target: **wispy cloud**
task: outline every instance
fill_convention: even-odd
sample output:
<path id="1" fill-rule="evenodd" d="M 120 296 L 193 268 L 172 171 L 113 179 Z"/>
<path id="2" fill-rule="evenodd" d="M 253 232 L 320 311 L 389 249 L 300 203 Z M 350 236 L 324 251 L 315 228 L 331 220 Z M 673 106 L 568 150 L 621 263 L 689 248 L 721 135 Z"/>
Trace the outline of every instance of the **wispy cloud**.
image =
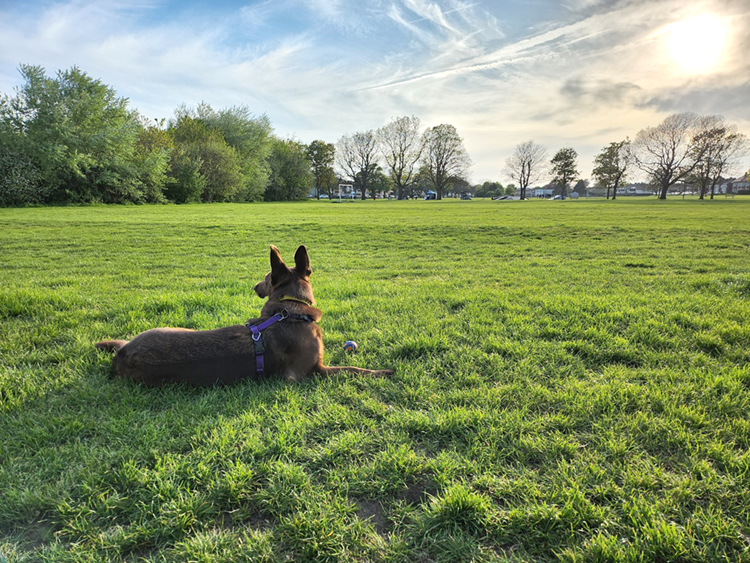
<path id="1" fill-rule="evenodd" d="M 351 0 L 261 0 L 239 7 L 219 0 L 209 8 L 201 3 L 184 4 L 173 0 L 130 2 L 111 0 L 61 0 L 54 4 L 30 0 L 22 7 L 0 4 L 0 91 L 9 92 L 18 81 L 18 63 L 42 64 L 51 72 L 75 65 L 112 86 L 148 117 L 168 117 L 181 102 L 193 105 L 203 100 L 217 107 L 245 104 L 258 113 L 268 113 L 279 134 L 295 134 L 307 142 L 319 137 L 333 142 L 343 133 L 379 126 L 397 115 L 418 115 L 424 124 L 453 123 L 463 135 L 474 161 L 477 180 L 498 173 L 496 167 L 516 143 L 532 137 L 551 146 L 573 143 L 587 159 L 603 145 L 659 121 L 667 112 L 693 109 L 708 113 L 723 113 L 743 127 L 750 128 L 743 97 L 750 87 L 750 63 L 746 56 L 750 26 L 750 10 L 739 8 L 736 0 L 698 0 L 689 4 L 678 0 L 568 0 L 564 6 L 552 0 L 499 3 L 486 0 L 377 0 L 364 4 Z M 727 19 L 732 31 L 723 67 L 704 77 L 680 74 L 663 51 L 664 26 L 704 9 Z M 539 14 L 529 22 L 529 13 Z"/>

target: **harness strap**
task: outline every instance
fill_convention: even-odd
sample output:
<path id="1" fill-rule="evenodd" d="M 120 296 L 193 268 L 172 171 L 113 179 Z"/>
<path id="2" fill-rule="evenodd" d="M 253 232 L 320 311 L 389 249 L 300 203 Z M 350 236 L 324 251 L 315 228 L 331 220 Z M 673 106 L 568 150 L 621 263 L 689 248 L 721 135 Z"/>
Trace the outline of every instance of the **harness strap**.
<path id="1" fill-rule="evenodd" d="M 285 309 L 282 313 L 277 313 L 268 319 L 256 325 L 251 325 L 248 320 L 246 327 L 251 331 L 254 344 L 254 349 L 256 361 L 256 373 L 259 377 L 263 377 L 265 369 L 264 360 L 264 353 L 265 351 L 262 340 L 262 332 L 274 324 L 289 318 L 300 320 L 307 322 L 313 322 L 313 320 L 309 315 L 289 314 Z"/>

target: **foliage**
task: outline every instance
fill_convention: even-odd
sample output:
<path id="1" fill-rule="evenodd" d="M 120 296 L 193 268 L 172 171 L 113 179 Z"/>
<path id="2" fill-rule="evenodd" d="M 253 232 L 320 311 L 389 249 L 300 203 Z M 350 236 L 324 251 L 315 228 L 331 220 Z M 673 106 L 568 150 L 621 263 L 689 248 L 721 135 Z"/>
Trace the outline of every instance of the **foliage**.
<path id="1" fill-rule="evenodd" d="M 186 184 L 173 186 L 170 193 L 181 193 L 180 198 L 193 193 L 198 185 L 203 184 L 200 197 L 203 202 L 226 201 L 253 201 L 261 198 L 268 182 L 269 172 L 268 159 L 272 145 L 270 122 L 266 116 L 253 117 L 245 106 L 229 108 L 217 112 L 204 103 L 193 109 L 182 106 L 176 110 L 175 116 L 169 125 L 169 131 L 180 151 L 176 156 L 173 165 L 179 168 Z M 188 172 L 194 167 L 184 161 L 185 157 L 198 163 L 198 175 Z M 176 182 L 181 180 L 174 176 Z"/>
<path id="2" fill-rule="evenodd" d="M 325 142 L 321 140 L 314 140 L 307 146 L 307 157 L 310 162 L 315 192 L 318 197 L 324 193 L 331 197 L 333 188 L 337 186 L 337 178 L 333 166 L 335 158 L 335 148 L 333 144 Z"/>
<path id="3" fill-rule="evenodd" d="M 260 116 L 254 116 L 247 106 L 237 106 L 215 111 L 208 104 L 202 103 L 196 109 L 197 117 L 210 128 L 221 132 L 225 142 L 236 151 L 242 180 L 241 188 L 235 199 L 241 201 L 253 201 L 262 199 L 270 172 L 268 158 L 273 147 L 272 129 L 269 118 L 264 114 Z"/>
<path id="4" fill-rule="evenodd" d="M 546 172 L 546 162 L 548 154 L 545 147 L 531 140 L 516 145 L 513 153 L 506 161 L 506 172 L 513 181 L 518 183 L 520 194 L 520 198 L 523 200 L 527 198 L 526 190 L 532 184 L 540 180 Z"/>
<path id="5" fill-rule="evenodd" d="M 172 152 L 170 166 L 171 174 L 167 180 L 165 188 L 165 195 L 167 199 L 175 203 L 183 203 L 200 202 L 206 187 L 206 178 L 201 172 L 203 162 L 200 156 L 189 146 L 178 145 Z"/>
<path id="6" fill-rule="evenodd" d="M 381 167 L 377 164 L 372 164 L 367 175 L 367 187 L 363 189 L 363 172 L 358 173 L 355 179 L 354 185 L 354 189 L 362 191 L 366 189 L 372 199 L 376 199 L 379 194 L 383 194 L 389 192 L 393 189 L 392 179 L 384 173 Z"/>
<path id="7" fill-rule="evenodd" d="M 468 174 L 468 170 L 472 163 L 460 137 L 454 126 L 447 124 L 442 124 L 425 130 L 422 140 L 423 147 L 422 156 L 423 166 L 429 176 L 430 180 L 439 200 L 447 189 L 454 184 L 454 179 L 464 179 Z"/>
<path id="8" fill-rule="evenodd" d="M 630 151 L 630 141 L 628 139 L 618 142 L 612 142 L 599 153 L 595 158 L 592 175 L 599 185 L 606 188 L 606 196 L 608 200 L 610 196 L 610 190 L 612 190 L 612 198 L 616 200 L 617 189 L 627 181 L 627 171 L 632 159 Z"/>
<path id="9" fill-rule="evenodd" d="M 185 179 L 189 186 L 180 186 L 175 189 L 182 194 L 192 193 L 194 186 L 202 185 L 200 200 L 207 203 L 222 201 L 233 201 L 241 192 L 243 179 L 239 154 L 235 149 L 227 144 L 222 132 L 206 123 L 203 119 L 186 114 L 182 114 L 170 124 L 169 131 L 179 152 L 175 154 L 175 158 L 183 158 L 189 162 L 175 163 L 180 172 L 174 179 Z M 187 173 L 191 168 L 190 162 L 197 162 L 197 174 Z"/>
<path id="10" fill-rule="evenodd" d="M 40 204 L 46 202 L 49 196 L 49 190 L 42 182 L 41 173 L 31 155 L 31 148 L 26 145 L 26 140 L 23 136 L 12 130 L 4 123 L 0 121 L 0 206 L 15 206 L 27 204 Z"/>
<path id="11" fill-rule="evenodd" d="M 339 561 L 392 563 L 410 561 L 742 561 L 747 557 L 750 429 L 750 198 L 712 202 L 631 199 L 565 202 L 507 202 L 501 212 L 493 202 L 365 202 L 349 205 L 293 204 L 0 209 L 0 333 L 0 553 L 10 561 Z M 262 307 L 251 286 L 267 272 L 269 241 L 289 255 L 301 241 L 310 247 L 328 364 L 396 368 L 391 379 L 364 379 L 346 375 L 289 385 L 274 379 L 200 391 L 175 385 L 153 390 L 110 376 L 111 358 L 92 349 L 101 337 L 129 337 L 157 325 L 205 329 L 243 323 Z M 342 343 L 353 338 L 360 344 L 356 356 L 343 352 Z"/>
<path id="12" fill-rule="evenodd" d="M 35 173 L 15 181 L 17 195 L 19 185 L 25 185 L 26 203 L 43 198 L 45 202 L 65 203 L 98 201 L 111 202 L 133 201 L 158 201 L 161 197 L 154 191 L 153 178 L 163 166 L 163 159 L 136 152 L 140 127 L 137 114 L 128 110 L 126 99 L 118 97 L 112 88 L 90 77 L 76 67 L 58 72 L 55 78 L 47 77 L 42 67 L 22 65 L 20 71 L 25 81 L 13 98 L 4 95 L 0 104 L 0 117 L 3 123 L 3 132 L 11 132 L 24 140 L 12 143 L 15 149 L 4 154 L 14 162 L 30 162 Z"/>
<path id="13" fill-rule="evenodd" d="M 264 197 L 268 201 L 295 200 L 302 199 L 310 193 L 314 180 L 308 155 L 308 147 L 296 141 L 277 139 L 273 142 L 273 146 L 269 160 L 271 172 Z"/>
<path id="14" fill-rule="evenodd" d="M 475 192 L 475 197 L 494 197 L 499 196 L 507 194 L 506 193 L 505 189 L 500 182 L 494 182 L 486 181 L 480 186 L 476 187 Z"/>
<path id="15" fill-rule="evenodd" d="M 554 156 L 550 162 L 551 166 L 552 180 L 553 183 L 561 186 L 563 200 L 566 196 L 568 185 L 579 173 L 577 169 L 577 152 L 571 148 L 561 148 Z"/>

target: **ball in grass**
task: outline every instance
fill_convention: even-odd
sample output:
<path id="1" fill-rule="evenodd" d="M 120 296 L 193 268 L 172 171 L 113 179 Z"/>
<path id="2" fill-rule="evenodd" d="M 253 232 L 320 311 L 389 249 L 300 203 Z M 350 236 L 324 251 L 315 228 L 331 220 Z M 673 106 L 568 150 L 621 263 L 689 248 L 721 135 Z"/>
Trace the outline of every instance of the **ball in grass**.
<path id="1" fill-rule="evenodd" d="M 356 352 L 358 346 L 356 342 L 349 340 L 351 341 L 347 341 L 344 345 L 344 350 L 348 352 Z"/>

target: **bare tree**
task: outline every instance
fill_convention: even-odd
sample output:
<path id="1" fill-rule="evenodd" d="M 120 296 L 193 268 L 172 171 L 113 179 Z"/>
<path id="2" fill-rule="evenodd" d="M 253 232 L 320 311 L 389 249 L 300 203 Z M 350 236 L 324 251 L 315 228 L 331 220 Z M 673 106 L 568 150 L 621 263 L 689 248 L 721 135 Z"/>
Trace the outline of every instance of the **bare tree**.
<path id="1" fill-rule="evenodd" d="M 336 162 L 346 177 L 360 189 L 362 200 L 366 198 L 370 177 L 377 165 L 378 147 L 377 139 L 373 130 L 341 136 L 336 145 Z M 376 193 L 372 191 L 374 199 Z"/>
<path id="2" fill-rule="evenodd" d="M 463 140 L 458 134 L 454 126 L 447 124 L 442 124 L 426 130 L 423 135 L 423 149 L 422 158 L 423 166 L 429 176 L 431 183 L 435 189 L 437 200 L 442 199 L 442 194 L 452 183 L 454 178 L 465 178 L 472 163 L 470 158 L 463 145 Z"/>
<path id="3" fill-rule="evenodd" d="M 669 188 L 678 182 L 687 179 L 702 158 L 707 147 L 706 143 L 700 143 L 700 134 L 710 120 L 706 118 L 701 118 L 690 112 L 669 115 L 659 126 L 645 128 L 638 133 L 633 143 L 633 152 L 635 165 L 648 175 L 660 191 L 659 199 L 666 199 Z"/>
<path id="4" fill-rule="evenodd" d="M 393 118 L 387 125 L 378 129 L 377 134 L 383 156 L 385 160 L 399 200 L 404 199 L 404 193 L 411 185 L 415 178 L 417 171 L 416 167 L 422 153 L 422 144 L 419 132 L 420 126 L 420 120 L 414 116 L 408 117 Z"/>
<path id="5" fill-rule="evenodd" d="M 505 172 L 512 180 L 518 184 L 521 200 L 526 199 L 526 190 L 531 184 L 540 180 L 544 175 L 546 171 L 547 161 L 548 154 L 546 148 L 531 140 L 516 145 L 514 152 L 506 161 L 506 167 Z"/>
<path id="6" fill-rule="evenodd" d="M 727 124 L 722 116 L 708 116 L 702 120 L 701 129 L 693 140 L 690 153 L 696 162 L 695 168 L 688 178 L 699 187 L 700 199 L 704 198 L 710 187 L 710 198 L 714 199 L 715 187 L 719 182 L 723 174 L 728 173 L 738 165 L 740 157 L 747 153 L 748 146 L 746 136 L 738 131 L 735 125 Z"/>
<path id="7" fill-rule="evenodd" d="M 591 175 L 598 180 L 600 185 L 605 186 L 607 191 L 607 199 L 609 199 L 610 189 L 612 189 L 612 200 L 616 199 L 617 189 L 626 179 L 627 170 L 631 162 L 630 143 L 629 138 L 623 141 L 610 143 L 607 147 L 604 147 L 600 153 L 595 157 L 595 166 Z"/>

